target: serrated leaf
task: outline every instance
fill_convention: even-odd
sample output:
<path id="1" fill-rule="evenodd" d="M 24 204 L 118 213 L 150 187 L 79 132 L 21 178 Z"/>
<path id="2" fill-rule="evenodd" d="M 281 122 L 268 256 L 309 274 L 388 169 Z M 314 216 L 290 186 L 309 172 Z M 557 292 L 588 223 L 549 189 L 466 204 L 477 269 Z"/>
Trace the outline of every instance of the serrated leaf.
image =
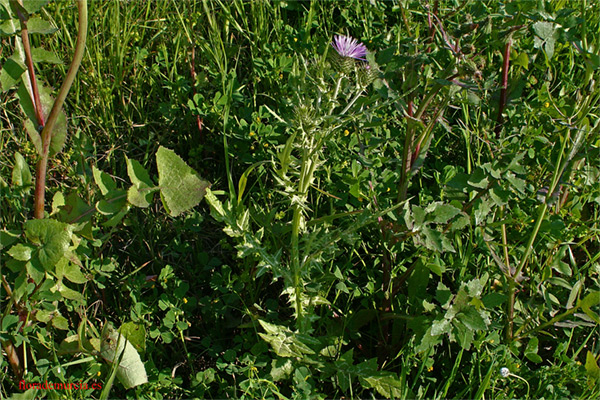
<path id="1" fill-rule="evenodd" d="M 293 371 L 293 365 L 291 359 L 274 359 L 271 364 L 272 366 L 270 373 L 271 377 L 272 377 L 274 382 L 280 381 L 289 377 Z"/>
<path id="2" fill-rule="evenodd" d="M 466 327 L 472 330 L 484 330 L 488 327 L 484 320 L 479 313 L 474 307 L 468 307 L 460 312 L 457 317 Z"/>
<path id="3" fill-rule="evenodd" d="M 15 245 L 9 249 L 8 254 L 15 259 L 21 261 L 28 261 L 31 259 L 32 255 L 35 250 L 35 248 L 31 246 L 19 243 Z"/>
<path id="4" fill-rule="evenodd" d="M 305 354 L 314 354 L 314 351 L 299 339 L 296 334 L 286 327 L 272 324 L 259 320 L 259 322 L 263 328 L 268 333 L 258 333 L 265 341 L 269 343 L 276 354 L 281 357 L 300 357 Z"/>
<path id="5" fill-rule="evenodd" d="M 38 219 L 36 220 L 30 220 L 25 223 L 25 234 L 29 240 L 38 246 L 38 257 L 44 268 L 49 269 L 53 267 L 64 255 L 68 248 L 72 234 L 72 226 L 52 219 Z"/>
<path id="6" fill-rule="evenodd" d="M 12 173 L 12 184 L 16 186 L 28 186 L 32 185 L 32 175 L 28 165 L 24 157 L 17 151 L 15 154 L 15 162 Z"/>
<path id="7" fill-rule="evenodd" d="M 381 372 L 376 375 L 368 377 L 360 377 L 361 382 L 364 386 L 369 388 L 373 388 L 382 396 L 386 398 L 402 398 L 403 394 L 402 389 L 402 382 L 394 377 L 392 373 L 385 373 Z"/>
<path id="8" fill-rule="evenodd" d="M 161 198 L 166 210 L 172 216 L 176 216 L 196 206 L 203 198 L 209 185 L 208 181 L 202 180 L 194 170 L 190 167 L 173 151 L 161 146 L 158 150 L 156 154 L 157 165 L 159 177 L 159 185 L 161 192 Z"/>
<path id="9" fill-rule="evenodd" d="M 26 67 L 23 63 L 19 61 L 16 55 L 13 55 L 5 61 L 0 72 L 0 83 L 2 91 L 5 92 L 13 88 L 21 79 L 22 74 L 26 71 Z"/>
<path id="10" fill-rule="evenodd" d="M 435 207 L 428 206 L 426 210 L 429 213 L 428 218 L 433 222 L 438 224 L 442 224 L 446 223 L 461 212 L 461 210 L 449 204 L 445 204 L 438 202 L 434 202 Z M 430 207 L 432 208 L 430 211 Z"/>
<path id="11" fill-rule="evenodd" d="M 101 351 L 101 357 L 109 363 L 114 365 L 118 362 L 116 376 L 126 389 L 129 389 L 148 382 L 145 367 L 138 353 L 135 348 L 123 335 L 112 329 L 106 329 L 102 336 Z"/>
<path id="12" fill-rule="evenodd" d="M 53 52 L 46 50 L 42 48 L 36 47 L 31 49 L 31 54 L 34 62 L 37 63 L 43 62 L 53 64 L 63 64 L 62 60 Z"/>

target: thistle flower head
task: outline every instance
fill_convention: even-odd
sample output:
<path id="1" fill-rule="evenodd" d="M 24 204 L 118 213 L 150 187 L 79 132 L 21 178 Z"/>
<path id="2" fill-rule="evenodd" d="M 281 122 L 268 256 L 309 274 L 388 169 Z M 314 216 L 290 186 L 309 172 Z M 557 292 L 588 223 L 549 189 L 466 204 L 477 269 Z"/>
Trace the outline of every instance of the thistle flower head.
<path id="1" fill-rule="evenodd" d="M 360 60 L 366 61 L 365 57 L 367 52 L 367 48 L 364 44 L 360 43 L 355 39 L 351 37 L 347 36 L 340 35 L 336 35 L 331 45 L 337 52 L 340 56 L 344 57 L 348 57 Z"/>

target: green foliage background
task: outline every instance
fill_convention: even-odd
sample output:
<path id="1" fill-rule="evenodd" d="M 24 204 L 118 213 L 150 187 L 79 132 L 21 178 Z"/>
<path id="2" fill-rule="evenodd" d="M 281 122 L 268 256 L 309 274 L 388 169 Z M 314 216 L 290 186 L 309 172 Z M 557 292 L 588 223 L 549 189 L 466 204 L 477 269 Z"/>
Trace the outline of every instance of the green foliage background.
<path id="1" fill-rule="evenodd" d="M 48 174 L 47 223 L 32 219 L 32 185 L 38 151 L 26 132 L 27 94 L 12 89 L 3 74 L 0 118 L 0 259 L 3 277 L 1 338 L 23 346 L 28 355 L 27 382 L 103 382 L 114 398 L 592 398 L 599 395 L 598 282 L 600 271 L 600 142 L 599 129 L 600 7 L 587 1 L 425 2 L 166 1 L 90 1 L 87 50 L 65 107 L 68 124 L 64 149 L 57 143 Z M 76 41 L 77 13 L 73 1 L 52 1 L 39 10 L 41 28 L 31 36 L 38 79 L 49 88 L 60 88 Z M 298 256 L 307 256 L 296 281 L 292 275 L 295 186 L 302 146 L 293 147 L 288 175 L 281 173 L 287 143 L 293 132 L 310 125 L 316 133 L 329 132 L 315 152 L 319 162 L 303 203 Z M 116 368 L 100 356 L 108 323 L 118 326 L 139 353 L 149 382 L 129 390 L 119 383 L 107 385 Z M 335 81 L 343 73 L 331 59 L 333 35 L 352 35 L 367 46 L 373 79 L 347 113 L 341 111 L 364 77 L 358 63 L 337 91 Z M 22 392 L 4 353 L 0 365 L 1 396 L 103 398 L 109 391 Z M 2 24 L 0 64 L 8 72 L 15 41 Z M 509 40 L 506 103 L 502 101 L 503 64 Z M 18 288 L 19 301 L 12 301 L 5 288 Z M 210 185 L 206 201 L 195 207 Z M 331 103 L 315 101 L 320 94 Z M 298 324 L 300 308 L 306 321 Z"/>

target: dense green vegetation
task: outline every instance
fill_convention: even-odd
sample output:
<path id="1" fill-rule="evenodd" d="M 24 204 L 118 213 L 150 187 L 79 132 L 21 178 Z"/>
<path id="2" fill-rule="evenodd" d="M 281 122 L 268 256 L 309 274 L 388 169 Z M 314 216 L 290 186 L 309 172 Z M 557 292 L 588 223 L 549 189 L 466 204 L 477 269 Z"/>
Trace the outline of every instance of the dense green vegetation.
<path id="1" fill-rule="evenodd" d="M 0 398 L 242 398 L 295 399 L 318 398 L 504 398 L 587 399 L 600 397 L 600 344 L 598 337 L 600 294 L 600 6 L 592 1 L 245 1 L 72 1 L 0 0 L 0 259 L 2 276 Z M 355 38 L 369 50 L 365 57 L 351 57 L 331 44 L 337 35 Z M 75 77 L 55 125 L 49 113 L 68 75 Z M 79 69 L 68 73 L 84 31 L 88 33 Z M 32 387 L 42 383 L 78 383 L 87 389 L 49 389 Z"/>

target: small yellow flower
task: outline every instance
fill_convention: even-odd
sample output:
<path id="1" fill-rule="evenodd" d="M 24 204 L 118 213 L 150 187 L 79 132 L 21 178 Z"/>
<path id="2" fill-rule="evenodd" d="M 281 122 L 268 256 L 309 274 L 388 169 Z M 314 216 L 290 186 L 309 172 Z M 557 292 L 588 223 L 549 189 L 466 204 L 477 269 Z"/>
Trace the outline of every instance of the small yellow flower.
<path id="1" fill-rule="evenodd" d="M 279 79 L 283 79 L 283 74 L 280 73 L 279 75 Z"/>
<path id="2" fill-rule="evenodd" d="M 269 143 L 264 143 L 263 147 L 264 146 L 266 148 L 270 147 L 269 146 Z"/>
<path id="3" fill-rule="evenodd" d="M 250 137 L 254 136 L 255 134 L 254 130 L 253 132 L 252 130 L 249 134 Z"/>
<path id="4" fill-rule="evenodd" d="M 492 339 L 489 341 L 491 345 L 492 344 L 495 342 L 494 339 Z"/>
<path id="5" fill-rule="evenodd" d="M 386 191 L 389 192 L 390 192 L 391 189 L 388 187 Z"/>
<path id="6" fill-rule="evenodd" d="M 344 136 L 348 136 L 350 132 L 346 129 L 345 131 L 344 129 Z"/>
<path id="7" fill-rule="evenodd" d="M 252 145 L 250 148 L 251 151 L 254 151 L 255 149 L 256 148 Z"/>
<path id="8" fill-rule="evenodd" d="M 550 103 L 549 102 L 545 102 L 544 105 L 545 108 L 549 108 L 550 107 Z"/>
<path id="9" fill-rule="evenodd" d="M 183 300 L 184 304 L 187 304 L 188 302 L 187 298 L 184 297 Z"/>
<path id="10" fill-rule="evenodd" d="M 101 371 L 98 371 L 97 374 L 97 376 L 101 376 Z"/>
<path id="11" fill-rule="evenodd" d="M 429 372 L 433 371 L 434 367 L 433 369 L 433 366 L 429 366 L 431 367 L 428 367 L 427 371 Z"/>
<path id="12" fill-rule="evenodd" d="M 272 198 L 272 194 L 270 193 L 269 192 L 267 196 L 269 200 L 270 199 Z"/>
<path id="13" fill-rule="evenodd" d="M 296 38 L 294 38 L 294 42 L 297 42 L 299 40 Z"/>
<path id="14" fill-rule="evenodd" d="M 517 364 L 516 367 L 516 369 L 519 369 L 520 368 L 520 364 Z"/>

